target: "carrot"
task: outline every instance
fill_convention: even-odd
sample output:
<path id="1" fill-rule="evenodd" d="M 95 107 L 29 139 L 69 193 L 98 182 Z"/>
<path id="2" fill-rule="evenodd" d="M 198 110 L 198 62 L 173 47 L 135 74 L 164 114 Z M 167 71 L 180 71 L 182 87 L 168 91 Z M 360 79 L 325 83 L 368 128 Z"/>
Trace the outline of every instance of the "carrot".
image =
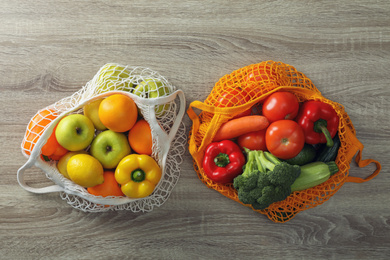
<path id="1" fill-rule="evenodd" d="M 263 130 L 269 126 L 269 122 L 266 117 L 259 115 L 251 115 L 232 119 L 221 125 L 213 139 L 213 141 L 218 141 L 235 138 L 239 136 L 250 132 Z"/>

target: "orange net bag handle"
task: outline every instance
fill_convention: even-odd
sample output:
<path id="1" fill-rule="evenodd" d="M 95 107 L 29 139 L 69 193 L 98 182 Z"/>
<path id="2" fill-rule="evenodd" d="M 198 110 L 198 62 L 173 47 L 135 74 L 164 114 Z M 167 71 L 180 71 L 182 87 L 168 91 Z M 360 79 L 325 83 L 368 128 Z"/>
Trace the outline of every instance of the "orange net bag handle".
<path id="1" fill-rule="evenodd" d="M 222 123 L 222 119 L 226 119 L 226 121 L 234 115 L 251 108 L 258 100 L 253 100 L 245 104 L 234 107 L 216 107 L 199 101 L 195 101 L 191 102 L 187 110 L 187 114 L 192 121 L 192 125 L 191 134 L 189 138 L 189 151 L 190 153 L 196 161 L 200 162 L 203 155 L 203 151 L 212 139 L 218 129 L 219 125 Z M 214 114 L 211 120 L 210 124 L 217 127 L 211 128 L 209 132 L 208 130 L 203 137 L 202 142 L 198 148 L 196 144 L 195 137 L 199 131 L 200 123 L 200 119 L 194 110 L 194 107 L 203 111 L 201 112 L 206 112 Z"/>
<path id="2" fill-rule="evenodd" d="M 356 153 L 355 162 L 357 163 L 358 167 L 363 168 L 371 164 L 372 163 L 374 163 L 376 167 L 375 171 L 365 178 L 356 177 L 352 176 L 348 176 L 346 179 L 346 182 L 361 183 L 363 183 L 369 181 L 379 174 L 382 168 L 381 164 L 377 161 L 373 159 L 366 159 L 362 160 L 362 154 L 364 147 L 364 145 L 359 141 L 355 135 L 351 132 L 352 133 L 347 133 L 346 137 L 347 136 L 349 137 L 350 141 L 354 146 L 349 150 L 346 156 L 352 158 Z M 347 128 L 347 132 L 352 131 Z"/>
<path id="3" fill-rule="evenodd" d="M 199 117 L 192 108 L 197 108 L 202 110 L 203 111 L 208 111 L 214 113 L 217 108 L 207 105 L 202 102 L 198 101 L 194 101 L 192 102 L 191 102 L 188 109 L 187 110 L 187 115 L 188 115 L 192 122 L 192 131 L 191 129 L 192 134 L 190 135 L 189 142 L 189 149 L 190 155 L 191 153 L 196 161 L 200 160 L 201 153 L 199 153 L 199 152 L 205 144 L 204 140 L 212 139 L 211 138 L 211 136 L 205 138 L 204 136 L 202 143 L 198 149 L 196 145 L 195 144 L 195 139 L 196 133 L 198 133 L 200 125 L 200 121 Z"/>

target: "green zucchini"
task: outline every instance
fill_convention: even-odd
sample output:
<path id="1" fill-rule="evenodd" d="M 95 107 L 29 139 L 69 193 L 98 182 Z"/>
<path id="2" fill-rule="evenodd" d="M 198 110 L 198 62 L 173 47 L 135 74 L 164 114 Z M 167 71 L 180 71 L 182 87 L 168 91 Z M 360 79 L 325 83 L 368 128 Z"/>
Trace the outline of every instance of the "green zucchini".
<path id="1" fill-rule="evenodd" d="M 299 176 L 292 185 L 291 188 L 292 191 L 299 191 L 311 188 L 324 182 L 328 180 L 331 176 L 339 171 L 337 164 L 333 161 L 325 163 L 323 162 L 314 162 L 301 166 L 301 172 Z"/>
<path id="2" fill-rule="evenodd" d="M 320 152 L 315 160 L 315 161 L 324 162 L 328 162 L 333 161 L 336 159 L 338 152 L 339 148 L 341 144 L 338 134 L 337 133 L 333 139 L 333 143 L 334 143 L 332 147 L 329 147 L 325 145 L 321 152 Z"/>
<path id="3" fill-rule="evenodd" d="M 301 166 L 311 162 L 315 159 L 316 155 L 316 150 L 312 145 L 304 143 L 306 144 L 304 146 L 298 155 L 290 159 L 284 160 L 288 163 L 292 165 L 297 165 Z"/>

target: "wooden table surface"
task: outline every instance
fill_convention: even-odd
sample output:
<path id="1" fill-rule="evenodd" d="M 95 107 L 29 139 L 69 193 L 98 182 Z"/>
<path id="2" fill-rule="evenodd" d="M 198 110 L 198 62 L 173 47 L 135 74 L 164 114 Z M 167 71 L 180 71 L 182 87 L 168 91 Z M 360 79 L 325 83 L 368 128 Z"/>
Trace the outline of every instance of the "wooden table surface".
<path id="1" fill-rule="evenodd" d="M 16 1 L 2 1 L 0 12 L 0 94 L 1 102 L 0 127 L 0 142 L 3 148 L 0 154 L 0 230 L 1 234 L 0 259 L 385 259 L 390 256 L 390 134 L 389 130 L 390 92 L 390 2 L 386 0 L 372 1 L 181 1 L 177 0 L 161 1 Z M 38 110 L 76 92 L 93 77 L 100 67 L 109 62 L 135 66 L 149 67 L 163 75 L 174 85 L 185 92 L 187 104 L 195 100 L 203 101 L 219 78 L 241 67 L 266 60 L 280 61 L 292 65 L 309 77 L 325 97 L 343 104 L 356 129 L 359 140 L 364 144 L 363 159 L 371 158 L 379 161 L 383 168 L 379 175 L 371 181 L 362 184 L 346 183 L 331 199 L 320 206 L 300 213 L 289 222 L 283 224 L 271 222 L 267 217 L 224 197 L 200 182 L 194 170 L 190 153 L 186 152 L 181 165 L 180 179 L 165 204 L 148 213 L 133 213 L 129 211 L 111 211 L 103 213 L 85 213 L 71 207 L 56 193 L 38 195 L 22 190 L 16 179 L 17 170 L 27 161 L 21 152 L 20 146 L 28 121 Z M 25 177 L 31 186 L 42 187 L 52 184 L 40 169 L 34 169 Z M 350 175 L 366 177 L 376 168 L 372 165 L 360 169 L 352 161 Z M 186 114 L 183 121 L 188 131 L 192 124 Z"/>

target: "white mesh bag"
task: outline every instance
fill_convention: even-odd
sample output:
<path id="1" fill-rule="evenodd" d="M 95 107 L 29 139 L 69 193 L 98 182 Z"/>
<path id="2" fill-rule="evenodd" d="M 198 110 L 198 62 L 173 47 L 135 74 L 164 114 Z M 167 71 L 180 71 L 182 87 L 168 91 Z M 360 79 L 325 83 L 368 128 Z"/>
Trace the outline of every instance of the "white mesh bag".
<path id="1" fill-rule="evenodd" d="M 182 159 L 187 143 L 185 127 L 182 121 L 185 110 L 185 98 L 184 93 L 173 86 L 162 76 L 150 69 L 142 67 L 123 66 L 115 63 L 110 63 L 103 66 L 89 82 L 77 92 L 37 112 L 37 114 L 41 113 L 41 120 L 31 120 L 22 143 L 22 152 L 28 161 L 18 170 L 17 175 L 18 182 L 23 189 L 33 193 L 42 193 L 59 192 L 62 199 L 73 207 L 86 212 L 98 212 L 112 210 L 129 210 L 133 212 L 149 212 L 156 206 L 161 206 L 168 198 L 179 178 Z M 66 115 L 74 113 L 83 113 L 82 107 L 91 101 L 118 93 L 126 95 L 132 98 L 138 107 L 140 112 L 151 128 L 153 142 L 152 155 L 162 169 L 162 178 L 151 195 L 145 198 L 135 199 L 124 197 L 109 197 L 95 196 L 87 192 L 85 188 L 78 185 L 66 178 L 57 170 L 56 161 L 44 161 L 41 156 L 41 149 L 48 139 L 59 121 Z M 24 178 L 27 169 L 34 166 L 40 168 L 54 184 L 46 187 L 36 188 L 27 184 Z M 42 130 L 37 133 L 29 133 L 35 127 Z M 141 84 L 143 88 L 135 88 Z M 43 125 L 39 125 L 43 122 L 47 122 Z"/>

